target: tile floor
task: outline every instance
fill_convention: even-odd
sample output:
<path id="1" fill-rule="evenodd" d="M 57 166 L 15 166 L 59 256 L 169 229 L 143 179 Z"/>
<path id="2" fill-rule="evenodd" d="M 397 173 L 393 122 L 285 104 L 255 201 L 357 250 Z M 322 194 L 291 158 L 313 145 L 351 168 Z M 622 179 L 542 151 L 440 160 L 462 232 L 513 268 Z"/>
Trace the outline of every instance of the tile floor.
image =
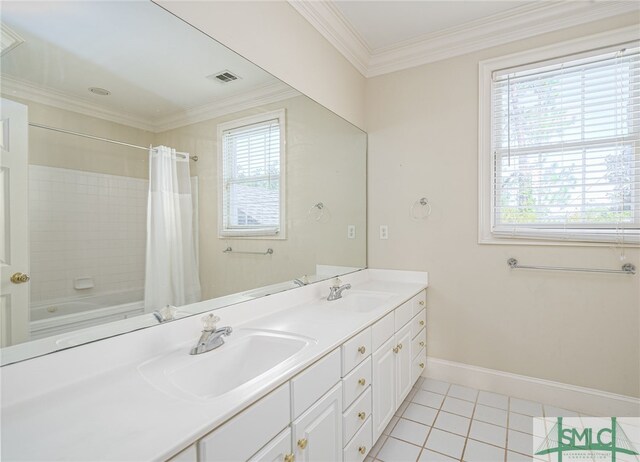
<path id="1" fill-rule="evenodd" d="M 576 417 L 577 413 L 564 409 L 439 381 L 420 378 L 411 392 L 370 452 L 365 462 L 431 462 L 463 461 L 468 462 L 509 462 L 538 460 L 532 458 L 533 416 L 553 416 Z"/>

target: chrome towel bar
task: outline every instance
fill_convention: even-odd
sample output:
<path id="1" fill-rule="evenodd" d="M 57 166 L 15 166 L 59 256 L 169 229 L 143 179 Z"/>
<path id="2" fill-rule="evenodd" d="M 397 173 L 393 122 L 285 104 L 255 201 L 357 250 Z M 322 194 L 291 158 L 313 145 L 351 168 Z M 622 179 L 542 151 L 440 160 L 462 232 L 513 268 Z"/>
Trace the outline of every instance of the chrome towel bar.
<path id="1" fill-rule="evenodd" d="M 234 251 L 230 246 L 223 250 L 223 253 L 234 253 L 243 254 L 264 255 L 272 255 L 274 252 L 272 248 L 268 248 L 265 252 L 245 251 Z"/>
<path id="2" fill-rule="evenodd" d="M 508 266 L 512 269 L 524 269 L 539 270 L 562 271 L 580 272 L 601 273 L 626 274 L 630 274 L 632 275 L 636 273 L 636 266 L 630 263 L 623 264 L 620 270 L 609 269 L 587 268 L 562 267 L 546 266 L 540 266 L 520 265 L 517 259 L 513 258 L 509 258 L 507 261 Z"/>

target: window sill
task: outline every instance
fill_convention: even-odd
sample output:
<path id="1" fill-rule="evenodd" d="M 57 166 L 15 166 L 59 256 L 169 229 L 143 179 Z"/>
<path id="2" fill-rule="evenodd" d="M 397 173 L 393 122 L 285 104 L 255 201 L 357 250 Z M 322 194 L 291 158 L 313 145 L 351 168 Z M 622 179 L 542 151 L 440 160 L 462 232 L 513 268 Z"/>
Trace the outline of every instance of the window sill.
<path id="1" fill-rule="evenodd" d="M 629 248 L 640 248 L 640 243 L 636 241 L 625 241 L 623 245 L 618 242 L 612 241 L 591 241 L 547 239 L 520 238 L 516 237 L 497 237 L 493 236 L 487 237 L 481 236 L 478 240 L 478 244 L 487 245 L 500 245 L 523 246 L 546 246 L 589 247 L 619 247 L 623 246 Z"/>

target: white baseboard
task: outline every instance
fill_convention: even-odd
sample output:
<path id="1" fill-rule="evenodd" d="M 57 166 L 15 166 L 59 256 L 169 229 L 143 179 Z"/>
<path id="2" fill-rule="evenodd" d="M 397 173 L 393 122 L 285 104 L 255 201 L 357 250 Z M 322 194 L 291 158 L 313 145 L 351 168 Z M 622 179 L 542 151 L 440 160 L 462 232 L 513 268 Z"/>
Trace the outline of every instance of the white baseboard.
<path id="1" fill-rule="evenodd" d="M 422 376 L 448 382 L 543 403 L 593 416 L 640 416 L 640 399 L 598 390 L 485 368 L 440 359 L 432 357 L 427 357 L 427 366 Z"/>

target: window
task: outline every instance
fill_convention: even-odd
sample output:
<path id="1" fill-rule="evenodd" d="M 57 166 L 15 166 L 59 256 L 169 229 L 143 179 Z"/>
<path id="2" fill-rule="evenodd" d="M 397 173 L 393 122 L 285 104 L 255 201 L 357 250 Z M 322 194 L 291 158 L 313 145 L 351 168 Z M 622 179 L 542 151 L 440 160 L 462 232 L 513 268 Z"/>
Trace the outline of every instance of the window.
<path id="1" fill-rule="evenodd" d="M 266 237 L 284 239 L 284 179 L 285 153 L 284 144 L 285 110 L 280 110 L 229 122 L 218 125 L 219 177 L 219 237 Z"/>
<path id="2" fill-rule="evenodd" d="M 481 242 L 515 239 L 640 243 L 640 50 L 636 42 L 555 58 L 500 68 L 495 61 L 481 69 L 481 77 L 489 81 L 489 102 L 483 109 L 489 112 L 490 122 L 479 129 L 489 129 L 489 146 L 481 146 L 481 159 L 486 174 L 488 157 L 490 181 L 489 202 L 480 208 L 491 217 L 481 217 L 481 226 L 491 225 L 489 231 L 481 229 Z"/>

